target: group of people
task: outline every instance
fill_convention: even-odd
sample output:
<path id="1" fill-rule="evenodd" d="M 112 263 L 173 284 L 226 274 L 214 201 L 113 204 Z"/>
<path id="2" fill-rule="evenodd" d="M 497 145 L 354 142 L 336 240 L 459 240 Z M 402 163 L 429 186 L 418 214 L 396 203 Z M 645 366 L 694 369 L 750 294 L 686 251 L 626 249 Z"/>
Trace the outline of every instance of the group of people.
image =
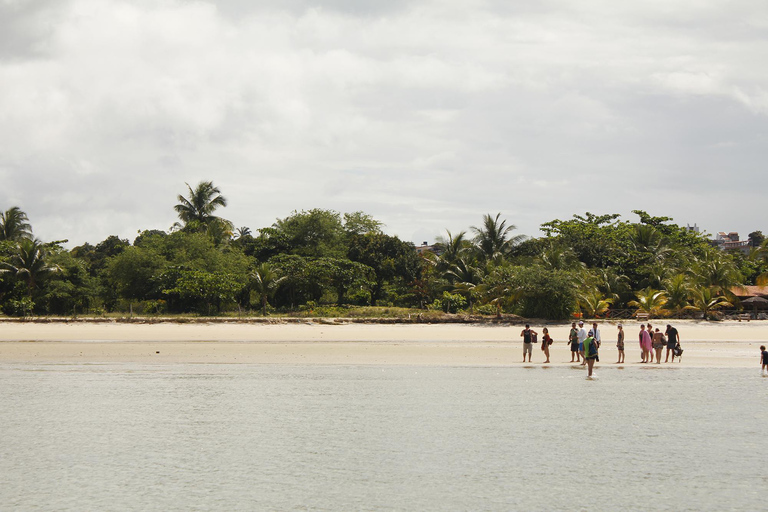
<path id="1" fill-rule="evenodd" d="M 676 356 L 682 352 L 679 346 L 680 338 L 677 329 L 668 324 L 664 333 L 649 323 L 641 325 L 639 335 L 642 363 L 653 363 L 654 350 L 657 365 L 661 363 L 661 355 L 666 346 L 666 354 L 665 363 L 669 361 L 671 355 L 673 363 Z M 600 330 L 596 322 L 592 323 L 592 328 L 588 330 L 584 327 L 584 321 L 579 321 L 577 326 L 576 322 L 572 323 L 568 341 L 571 353 L 571 361 L 580 363 L 588 367 L 588 377 L 592 377 L 594 363 L 599 361 L 598 350 L 602 342 Z M 530 324 L 526 324 L 520 335 L 523 339 L 523 362 L 526 362 L 526 354 L 530 363 L 533 344 L 538 342 L 538 333 L 530 328 Z M 617 365 L 625 362 L 625 335 L 622 323 L 618 325 L 617 347 L 618 353 Z M 543 334 L 541 348 L 546 358 L 545 363 L 550 363 L 550 346 L 553 342 L 546 327 L 542 329 Z"/>

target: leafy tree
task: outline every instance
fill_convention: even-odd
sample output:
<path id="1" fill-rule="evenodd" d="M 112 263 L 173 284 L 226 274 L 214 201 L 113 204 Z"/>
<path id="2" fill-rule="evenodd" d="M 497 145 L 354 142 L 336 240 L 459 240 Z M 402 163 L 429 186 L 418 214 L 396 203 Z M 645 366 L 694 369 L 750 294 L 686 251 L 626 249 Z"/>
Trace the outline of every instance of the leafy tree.
<path id="1" fill-rule="evenodd" d="M 12 207 L 4 212 L 0 212 L 0 241 L 18 241 L 22 239 L 32 237 L 32 228 L 28 221 L 27 214 L 18 207 Z"/>
<path id="2" fill-rule="evenodd" d="M 618 267 L 619 274 L 627 274 L 627 264 L 631 257 L 628 245 L 628 224 L 618 220 L 619 214 L 597 215 L 587 212 L 584 216 L 574 215 L 573 219 L 565 221 L 555 220 L 542 224 L 541 228 L 548 238 L 556 238 L 558 242 L 574 251 L 580 261 L 591 268 L 599 268 Z"/>
<path id="3" fill-rule="evenodd" d="M 382 297 L 386 284 L 399 284 L 405 286 L 411 285 L 419 276 L 421 265 L 413 244 L 402 241 L 396 237 L 383 234 L 370 233 L 363 235 L 354 235 L 351 239 L 348 255 L 351 260 L 364 264 L 373 269 L 375 280 L 371 292 L 372 304 L 376 305 Z"/>
<path id="4" fill-rule="evenodd" d="M 534 265 L 526 267 L 513 267 L 508 289 L 510 290 L 516 310 L 523 316 L 531 318 L 542 318 L 556 320 L 567 319 L 577 308 L 577 298 L 575 292 L 575 275 L 571 272 L 560 270 L 547 270 L 539 266 Z"/>
<path id="5" fill-rule="evenodd" d="M 240 292 L 244 285 L 243 281 L 230 273 L 218 271 L 210 272 L 198 270 L 181 270 L 173 288 L 162 290 L 165 295 L 177 295 L 182 298 L 205 304 L 207 308 L 207 314 L 210 315 L 214 306 L 217 311 L 221 311 L 222 305 L 229 303 L 234 303 L 236 295 Z"/>
<path id="6" fill-rule="evenodd" d="M 361 211 L 350 213 L 346 213 L 343 215 L 344 219 L 343 229 L 349 236 L 354 235 L 362 235 L 370 233 L 382 233 L 382 223 L 371 216 Z"/>
<path id="7" fill-rule="evenodd" d="M 331 210 L 313 209 L 308 211 L 295 212 L 290 216 L 284 219 L 278 219 L 274 225 L 275 230 L 286 237 L 291 253 L 306 257 L 342 257 L 345 252 L 343 241 L 345 233 L 341 221 L 340 213 Z"/>
<path id="8" fill-rule="evenodd" d="M 138 246 L 134 246 L 109 259 L 106 268 L 106 279 L 108 284 L 117 291 L 120 296 L 131 301 L 139 301 L 153 298 L 158 299 L 162 296 L 156 286 L 154 279 L 165 267 L 166 261 L 153 248 Z"/>
<path id="9" fill-rule="evenodd" d="M 765 241 L 765 237 L 761 230 L 756 230 L 758 231 L 751 232 L 748 236 L 749 243 L 750 247 L 756 248 L 761 246 L 761 244 Z"/>

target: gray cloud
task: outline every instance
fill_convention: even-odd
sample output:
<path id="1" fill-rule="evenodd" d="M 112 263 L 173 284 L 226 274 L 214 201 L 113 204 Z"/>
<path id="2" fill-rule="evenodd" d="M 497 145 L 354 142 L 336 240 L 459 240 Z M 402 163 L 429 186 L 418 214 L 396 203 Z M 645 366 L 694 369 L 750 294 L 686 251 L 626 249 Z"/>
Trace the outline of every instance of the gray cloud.
<path id="1" fill-rule="evenodd" d="M 766 229 L 759 198 L 768 183 L 765 173 L 768 101 L 766 5 L 756 2 L 656 2 L 622 5 L 600 0 L 578 3 L 549 1 L 526 8 L 506 2 L 288 2 L 94 1 L 44 2 L 0 1 L 0 209 L 18 205 L 28 212 L 39 237 L 97 242 L 112 233 L 131 238 L 138 229 L 167 228 L 175 221 L 172 206 L 185 184 L 211 178 L 231 201 L 224 214 L 239 226 L 264 227 L 296 210 L 320 207 L 345 211 L 364 210 L 383 220 L 390 232 L 419 243 L 444 231 L 466 229 L 487 212 L 500 212 L 524 234 L 536 235 L 540 223 L 586 211 L 630 214 L 631 209 L 643 209 L 713 231 Z"/>

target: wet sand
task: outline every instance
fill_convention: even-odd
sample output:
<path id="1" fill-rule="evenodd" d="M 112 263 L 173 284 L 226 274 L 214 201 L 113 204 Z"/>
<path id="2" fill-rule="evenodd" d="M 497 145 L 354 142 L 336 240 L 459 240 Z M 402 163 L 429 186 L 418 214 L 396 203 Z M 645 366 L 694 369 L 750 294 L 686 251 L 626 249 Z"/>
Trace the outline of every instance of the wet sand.
<path id="1" fill-rule="evenodd" d="M 218 323 L 206 324 L 161 323 L 157 324 L 71 322 L 67 323 L 30 323 L 0 322 L 0 363 L 13 364 L 36 363 L 54 364 L 91 363 L 223 363 L 325 365 L 537 366 L 543 366 L 544 356 L 539 345 L 534 345 L 533 363 L 522 363 L 521 325 L 405 324 L 394 325 L 362 324 L 329 325 L 306 321 L 301 323 L 269 324 Z M 724 322 L 672 321 L 680 333 L 684 353 L 680 367 L 759 367 L 760 344 L 768 344 L 768 322 Z M 555 342 L 551 349 L 550 366 L 570 366 L 570 352 L 565 342 L 570 324 L 546 324 Z M 617 322 L 600 323 L 603 340 L 600 365 L 613 366 L 617 358 L 615 343 Z M 640 322 L 624 323 L 626 335 L 626 366 L 651 367 L 640 363 L 640 352 L 636 340 Z M 659 321 L 657 326 L 663 329 L 667 322 Z M 544 325 L 531 325 L 540 332 Z"/>

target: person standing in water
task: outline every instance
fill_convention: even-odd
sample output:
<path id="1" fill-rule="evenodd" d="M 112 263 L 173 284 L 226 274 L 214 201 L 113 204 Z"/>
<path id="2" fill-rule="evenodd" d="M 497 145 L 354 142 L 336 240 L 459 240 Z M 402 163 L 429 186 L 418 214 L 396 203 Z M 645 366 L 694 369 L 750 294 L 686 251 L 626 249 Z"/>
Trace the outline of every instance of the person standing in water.
<path id="1" fill-rule="evenodd" d="M 763 345 L 760 347 L 761 351 L 761 371 L 764 376 L 768 375 L 768 351 L 766 351 L 766 347 Z"/>
<path id="2" fill-rule="evenodd" d="M 571 354 L 571 362 L 574 362 L 574 357 L 576 358 L 576 362 L 580 362 L 579 345 L 578 334 L 578 330 L 575 322 L 573 322 L 569 334 L 569 339 Z"/>
<path id="3" fill-rule="evenodd" d="M 588 372 L 587 378 L 593 378 L 593 369 L 595 362 L 599 362 L 598 351 L 598 346 L 592 331 L 589 331 L 588 335 L 584 342 L 584 346 L 585 360 L 587 366 Z"/>
<path id="4" fill-rule="evenodd" d="M 529 324 L 525 324 L 525 329 L 521 332 L 520 336 L 523 337 L 523 362 L 527 361 L 525 360 L 526 352 L 528 355 L 528 362 L 531 362 L 532 350 L 533 339 L 533 335 L 536 335 L 537 333 L 531 329 Z"/>
<path id="5" fill-rule="evenodd" d="M 656 359 L 656 363 L 660 365 L 660 360 L 663 349 L 666 343 L 666 341 L 663 333 L 660 332 L 659 328 L 656 328 L 652 335 L 652 346 L 655 352 Z"/>
<path id="6" fill-rule="evenodd" d="M 675 348 L 679 341 L 679 335 L 677 330 L 669 324 L 667 324 L 665 333 L 667 337 L 667 348 L 666 352 L 665 363 L 669 361 L 670 351 L 672 355 L 672 361 L 674 364 L 675 352 Z"/>
<path id="7" fill-rule="evenodd" d="M 550 363 L 550 354 L 549 347 L 553 342 L 553 341 L 548 332 L 548 330 L 545 326 L 543 329 L 543 334 L 541 348 L 545 355 L 546 359 L 545 363 Z"/>
<path id="8" fill-rule="evenodd" d="M 587 332 L 584 326 L 584 322 L 579 320 L 579 328 L 577 332 L 577 336 L 579 343 L 579 352 L 581 356 L 582 360 L 582 365 L 586 365 L 586 361 L 584 359 L 584 342 L 587 337 Z"/>
<path id="9" fill-rule="evenodd" d="M 641 329 L 639 334 L 641 350 L 642 350 L 642 363 L 647 363 L 651 362 L 651 350 L 652 342 L 651 337 L 648 331 L 646 331 L 646 327 L 643 323 L 640 328 Z"/>
<path id="10" fill-rule="evenodd" d="M 625 335 L 624 333 L 622 324 L 618 324 L 617 329 L 618 327 L 618 338 L 617 342 L 618 358 L 616 364 L 620 364 L 625 362 L 625 351 L 624 353 L 625 348 L 624 339 Z"/>

